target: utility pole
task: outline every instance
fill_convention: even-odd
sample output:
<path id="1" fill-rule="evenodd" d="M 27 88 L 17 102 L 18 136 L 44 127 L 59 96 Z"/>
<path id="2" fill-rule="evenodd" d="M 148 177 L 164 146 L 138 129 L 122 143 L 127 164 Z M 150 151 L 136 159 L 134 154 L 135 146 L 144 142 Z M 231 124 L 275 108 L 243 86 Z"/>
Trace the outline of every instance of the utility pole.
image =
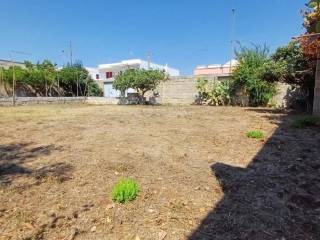
<path id="1" fill-rule="evenodd" d="M 231 55 L 230 64 L 230 74 L 232 70 L 232 61 L 234 58 L 235 46 L 234 48 L 235 40 L 235 22 L 236 20 L 235 15 L 236 11 L 234 7 L 232 10 L 231 28 L 231 53 L 230 57 Z"/>
<path id="2" fill-rule="evenodd" d="M 4 68 L 0 67 L 0 83 L 4 82 L 3 81 L 3 69 Z"/>
<path id="3" fill-rule="evenodd" d="M 60 85 L 59 72 L 59 68 L 57 71 L 57 85 L 58 99 L 60 96 Z"/>
<path id="4" fill-rule="evenodd" d="M 13 71 L 13 75 L 12 88 L 13 103 L 13 107 L 14 106 L 16 105 L 15 92 L 15 86 L 16 82 L 15 69 L 14 64 L 12 67 Z"/>
<path id="5" fill-rule="evenodd" d="M 57 88 L 58 86 L 57 90 L 58 94 L 58 99 L 60 96 L 60 82 L 59 67 L 57 70 L 57 86 L 58 84 Z M 60 57 L 62 57 L 64 55 L 65 51 L 66 50 L 62 50 L 59 56 Z"/>
<path id="6" fill-rule="evenodd" d="M 44 70 L 44 74 L 45 84 L 45 94 L 47 98 L 48 96 L 48 90 L 47 83 L 46 70 Z"/>
<path id="7" fill-rule="evenodd" d="M 72 41 L 70 40 L 69 48 L 70 50 L 70 63 L 72 67 L 73 64 L 73 52 L 72 45 Z"/>
<path id="8" fill-rule="evenodd" d="M 12 103 L 14 107 L 16 105 L 15 92 L 15 85 L 16 81 L 15 76 L 15 70 L 14 63 L 12 55 L 13 51 L 11 51 L 10 54 L 10 58 L 12 65 Z"/>
<path id="9" fill-rule="evenodd" d="M 77 98 L 79 95 L 79 79 L 77 71 L 76 73 L 77 80 L 76 85 L 77 86 L 76 93 Z"/>
<path id="10" fill-rule="evenodd" d="M 149 51 L 147 55 L 148 66 L 148 70 L 150 70 L 151 66 L 152 58 L 152 51 Z"/>

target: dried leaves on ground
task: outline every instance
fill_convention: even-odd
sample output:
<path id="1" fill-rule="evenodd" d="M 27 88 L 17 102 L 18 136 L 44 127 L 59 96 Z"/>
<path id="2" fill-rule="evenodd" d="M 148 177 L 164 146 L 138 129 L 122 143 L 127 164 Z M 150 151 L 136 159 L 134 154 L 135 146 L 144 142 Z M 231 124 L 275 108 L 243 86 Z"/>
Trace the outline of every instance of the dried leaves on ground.
<path id="1" fill-rule="evenodd" d="M 0 239 L 153 239 L 263 239 L 320 239 L 320 233 L 320 146 L 320 131 L 318 127 L 303 129 L 291 128 L 293 114 L 265 109 L 251 109 L 228 107 L 201 107 L 197 106 L 175 107 L 121 106 L 49 105 L 0 108 Z M 113 203 L 110 194 L 113 186 L 120 178 L 131 178 L 137 181 L 141 189 L 135 201 L 122 205 Z M 261 140 L 246 138 L 246 132 L 252 129 L 259 129 L 267 135 Z"/>

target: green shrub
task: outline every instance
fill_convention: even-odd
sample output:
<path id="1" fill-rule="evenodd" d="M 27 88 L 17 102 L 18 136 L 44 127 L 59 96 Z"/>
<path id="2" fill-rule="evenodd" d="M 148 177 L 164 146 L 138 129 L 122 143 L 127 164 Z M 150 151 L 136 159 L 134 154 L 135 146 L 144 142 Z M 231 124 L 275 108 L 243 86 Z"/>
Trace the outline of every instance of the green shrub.
<path id="1" fill-rule="evenodd" d="M 247 137 L 251 138 L 260 139 L 264 137 L 264 133 L 262 131 L 258 130 L 253 130 L 255 131 L 251 131 L 247 132 Z"/>
<path id="2" fill-rule="evenodd" d="M 138 184 L 133 180 L 127 179 L 123 179 L 114 185 L 112 192 L 112 197 L 113 201 L 120 203 L 123 203 L 134 200 L 136 197 L 139 191 L 139 189 Z"/>
<path id="3" fill-rule="evenodd" d="M 92 80 L 93 81 L 88 81 L 88 87 L 87 85 L 88 91 L 87 89 L 88 96 L 103 96 L 103 91 L 96 82 Z"/>
<path id="4" fill-rule="evenodd" d="M 266 106 L 276 93 L 276 87 L 275 83 L 280 77 L 284 67 L 280 63 L 278 64 L 271 60 L 269 56 L 269 49 L 265 46 L 253 46 L 253 48 L 242 47 L 236 53 L 239 64 L 234 71 L 232 75 L 235 81 L 235 86 L 238 88 L 244 88 L 249 94 L 249 104 L 252 106 Z"/>
<path id="5" fill-rule="evenodd" d="M 197 81 L 196 86 L 197 89 L 199 94 L 199 99 L 201 104 L 205 104 L 217 106 L 222 105 L 227 105 L 231 104 L 232 85 L 232 81 L 230 80 L 218 81 L 207 81 L 209 80 L 203 78 L 199 78 Z"/>
<path id="6" fill-rule="evenodd" d="M 320 124 L 320 119 L 314 116 L 309 115 L 307 116 L 301 116 L 296 118 L 292 123 L 292 127 L 297 128 L 303 128 L 308 127 L 315 126 Z"/>

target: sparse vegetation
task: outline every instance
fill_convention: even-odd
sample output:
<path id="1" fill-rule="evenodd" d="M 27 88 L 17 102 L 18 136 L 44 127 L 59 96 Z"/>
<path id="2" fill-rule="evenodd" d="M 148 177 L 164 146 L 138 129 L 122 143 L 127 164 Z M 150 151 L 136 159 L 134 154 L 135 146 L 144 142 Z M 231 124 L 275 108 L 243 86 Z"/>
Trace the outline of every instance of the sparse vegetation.
<path id="1" fill-rule="evenodd" d="M 309 115 L 305 116 L 301 116 L 294 119 L 292 123 L 292 127 L 297 128 L 303 128 L 315 126 L 320 124 L 320 119 L 317 117 Z"/>
<path id="2" fill-rule="evenodd" d="M 222 105 L 227 105 L 231 104 L 232 85 L 232 81 L 231 80 L 219 81 L 208 81 L 207 79 L 203 78 L 199 78 L 196 83 L 196 87 L 199 93 L 199 99 L 201 104 L 205 104 L 217 106 Z"/>
<path id="3" fill-rule="evenodd" d="M 138 185 L 134 180 L 128 179 L 123 179 L 114 185 L 112 192 L 112 197 L 113 201 L 120 203 L 123 203 L 134 200 L 136 197 L 139 191 L 139 189 Z"/>
<path id="4" fill-rule="evenodd" d="M 256 139 L 260 139 L 264 137 L 264 133 L 262 131 L 258 130 L 255 130 L 247 132 L 247 137 Z"/>
<path id="5" fill-rule="evenodd" d="M 294 115 L 287 115 L 268 109 L 252 109 L 233 107 L 220 107 L 214 108 L 191 106 L 136 107 L 67 105 L 38 105 L 13 108 L 0 108 L 1 135 L 0 142 L 0 228 L 1 236 L 7 236 L 11 239 L 70 239 L 70 231 L 77 236 L 73 239 L 129 239 L 138 231 L 140 239 L 159 239 L 158 229 L 162 229 L 168 233 L 166 239 L 175 240 L 200 239 L 207 235 L 209 239 L 236 239 L 243 235 L 249 239 L 270 240 L 270 235 L 264 234 L 263 230 L 271 232 L 277 240 L 286 235 L 286 239 L 318 239 L 319 229 L 304 229 L 305 223 L 320 225 L 314 207 L 320 194 L 314 189 L 319 177 L 318 158 L 320 154 L 319 143 L 319 129 L 313 128 L 303 131 L 288 127 L 286 123 L 293 121 Z M 138 181 L 140 191 L 137 198 L 129 204 L 118 205 L 113 202 L 111 194 L 114 184 L 120 180 L 122 175 Z M 262 130 L 265 134 L 275 132 L 266 143 L 246 137 L 247 130 Z M 280 124 L 276 125 L 273 119 L 279 119 Z M 279 232 L 279 226 L 284 226 L 283 231 Z M 205 226 L 201 223 L 200 218 L 206 222 Z M 283 209 L 287 215 L 278 209 Z M 256 217 L 252 218 L 252 211 Z"/>
<path id="6" fill-rule="evenodd" d="M 228 105 L 236 103 L 235 99 L 237 98 L 237 92 L 241 92 L 249 98 L 249 106 L 268 106 L 277 92 L 276 89 L 276 82 L 281 79 L 285 72 L 285 64 L 281 61 L 275 61 L 269 54 L 269 50 L 266 46 L 254 45 L 250 48 L 240 46 L 240 49 L 236 52 L 237 60 L 239 64 L 235 69 L 232 75 L 232 79 L 220 82 L 206 80 L 202 78 L 197 81 L 197 87 L 201 104 L 216 105 Z"/>

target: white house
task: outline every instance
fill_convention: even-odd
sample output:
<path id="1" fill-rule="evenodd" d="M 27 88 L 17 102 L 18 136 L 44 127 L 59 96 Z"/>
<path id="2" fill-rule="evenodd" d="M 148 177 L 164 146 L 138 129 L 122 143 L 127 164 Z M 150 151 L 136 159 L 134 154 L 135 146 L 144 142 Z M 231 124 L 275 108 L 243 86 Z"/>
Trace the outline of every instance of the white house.
<path id="1" fill-rule="evenodd" d="M 92 79 L 97 81 L 101 79 L 98 78 L 100 78 L 99 76 L 99 72 L 98 68 L 89 67 L 85 67 L 85 68 L 88 72 Z"/>
<path id="2" fill-rule="evenodd" d="M 176 69 L 170 68 L 166 65 L 161 65 L 141 60 L 142 59 L 133 59 L 129 60 L 125 60 L 117 63 L 106 64 L 102 64 L 98 66 L 98 75 L 93 70 L 92 72 L 95 76 L 94 80 L 100 80 L 104 82 L 104 97 L 120 97 L 120 92 L 112 88 L 112 83 L 114 78 L 119 72 L 124 71 L 128 69 L 152 69 L 163 70 L 170 76 L 180 76 L 180 71 Z M 133 92 L 133 90 L 129 88 L 128 92 Z"/>

